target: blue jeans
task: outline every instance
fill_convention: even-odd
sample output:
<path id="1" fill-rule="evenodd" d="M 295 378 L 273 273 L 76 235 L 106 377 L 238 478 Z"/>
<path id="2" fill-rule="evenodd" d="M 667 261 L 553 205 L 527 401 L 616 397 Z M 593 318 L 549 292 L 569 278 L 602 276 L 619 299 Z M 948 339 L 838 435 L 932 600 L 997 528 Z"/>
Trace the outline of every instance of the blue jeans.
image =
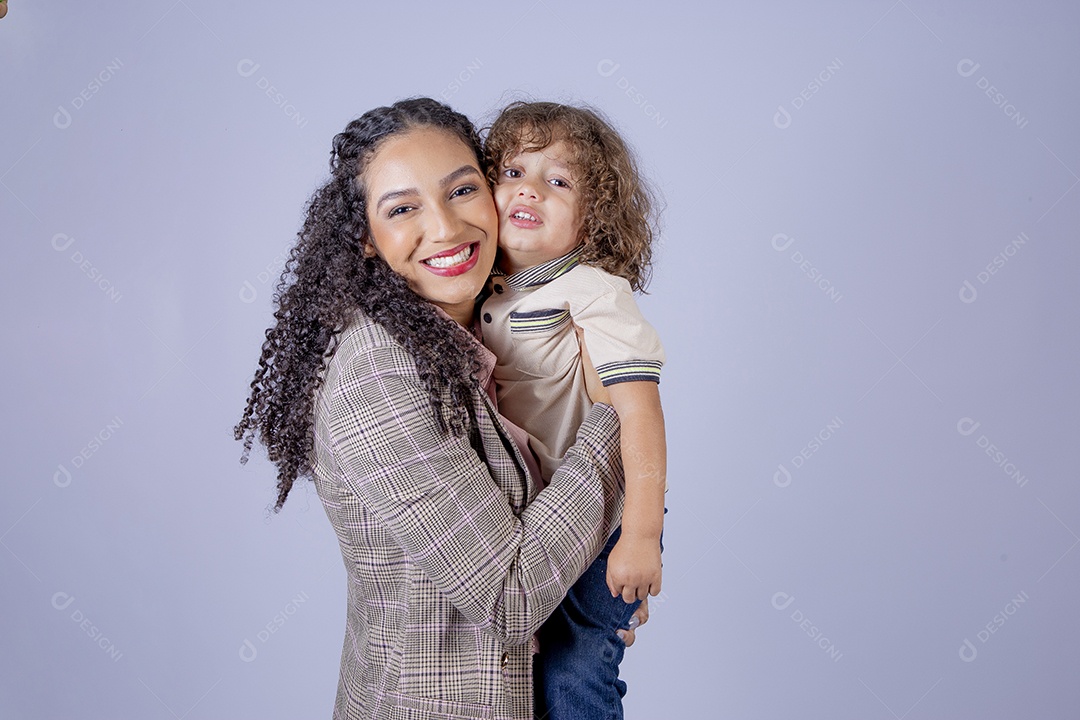
<path id="1" fill-rule="evenodd" d="M 615 631 L 625 627 L 641 601 L 628 604 L 619 597 L 612 597 L 606 583 L 607 558 L 620 535 L 621 528 L 616 530 L 596 560 L 569 591 L 566 597 L 538 632 L 540 651 L 534 662 L 535 717 L 539 720 L 623 720 L 622 698 L 626 692 L 626 684 L 618 676 L 618 667 L 624 655 L 625 645 Z"/>

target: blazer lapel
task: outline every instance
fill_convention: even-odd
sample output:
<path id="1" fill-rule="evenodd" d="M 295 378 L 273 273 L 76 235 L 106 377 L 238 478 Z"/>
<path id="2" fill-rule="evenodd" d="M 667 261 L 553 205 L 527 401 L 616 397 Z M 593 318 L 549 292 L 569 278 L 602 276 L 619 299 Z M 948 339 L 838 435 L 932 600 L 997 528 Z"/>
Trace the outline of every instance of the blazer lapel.
<path id="1" fill-rule="evenodd" d="M 507 496 L 515 514 L 520 515 L 529 500 L 529 492 L 530 484 L 524 460 L 519 450 L 501 421 L 493 404 L 484 391 L 479 392 L 482 403 L 477 412 L 477 422 L 484 453 L 493 478 Z"/>

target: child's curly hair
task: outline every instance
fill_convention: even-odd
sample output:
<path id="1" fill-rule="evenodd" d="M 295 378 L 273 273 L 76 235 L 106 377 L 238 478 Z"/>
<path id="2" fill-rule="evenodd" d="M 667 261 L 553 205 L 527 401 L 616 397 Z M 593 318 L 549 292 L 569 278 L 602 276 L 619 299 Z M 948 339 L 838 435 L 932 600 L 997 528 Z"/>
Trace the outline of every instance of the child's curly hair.
<path id="1" fill-rule="evenodd" d="M 655 216 L 654 192 L 640 175 L 632 152 L 615 130 L 596 110 L 550 102 L 518 102 L 508 105 L 487 131 L 485 149 L 489 162 L 488 173 L 490 182 L 496 184 L 507 160 L 521 152 L 541 150 L 560 140 L 567 143 L 573 156 L 571 161 L 581 195 L 582 226 L 580 239 L 585 243 L 580 260 L 626 279 L 635 291 L 645 291 L 651 269 Z"/>

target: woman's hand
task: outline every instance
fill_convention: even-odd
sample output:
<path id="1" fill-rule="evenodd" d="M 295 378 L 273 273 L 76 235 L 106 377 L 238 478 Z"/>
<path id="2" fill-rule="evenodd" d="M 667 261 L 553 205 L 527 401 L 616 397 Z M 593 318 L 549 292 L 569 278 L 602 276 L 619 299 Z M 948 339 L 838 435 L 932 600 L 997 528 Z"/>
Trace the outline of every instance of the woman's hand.
<path id="1" fill-rule="evenodd" d="M 579 343 L 582 365 L 584 373 L 587 393 L 590 399 L 594 403 L 612 404 L 609 392 L 603 385 L 592 363 L 585 343 L 584 330 L 575 324 L 574 328 Z"/>
<path id="2" fill-rule="evenodd" d="M 649 617 L 648 602 L 647 597 L 640 605 L 633 615 L 629 623 L 630 629 L 617 629 L 617 633 L 624 643 L 626 647 L 632 646 L 636 638 L 636 629 L 646 623 Z"/>

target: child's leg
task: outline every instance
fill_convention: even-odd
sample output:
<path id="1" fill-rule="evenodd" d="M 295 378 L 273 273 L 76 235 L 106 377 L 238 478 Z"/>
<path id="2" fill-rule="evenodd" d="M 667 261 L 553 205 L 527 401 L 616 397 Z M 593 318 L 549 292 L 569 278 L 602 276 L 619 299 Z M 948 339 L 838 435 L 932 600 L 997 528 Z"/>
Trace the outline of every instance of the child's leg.
<path id="1" fill-rule="evenodd" d="M 612 597 L 606 583 L 607 558 L 621 532 L 617 529 L 600 555 L 570 590 L 564 600 L 538 632 L 540 652 L 535 667 L 536 717 L 540 720 L 621 720 L 623 716 L 622 700 L 627 686 L 618 676 L 618 668 L 626 647 L 615 631 L 625 627 L 641 601 L 628 604 L 619 597 Z"/>

